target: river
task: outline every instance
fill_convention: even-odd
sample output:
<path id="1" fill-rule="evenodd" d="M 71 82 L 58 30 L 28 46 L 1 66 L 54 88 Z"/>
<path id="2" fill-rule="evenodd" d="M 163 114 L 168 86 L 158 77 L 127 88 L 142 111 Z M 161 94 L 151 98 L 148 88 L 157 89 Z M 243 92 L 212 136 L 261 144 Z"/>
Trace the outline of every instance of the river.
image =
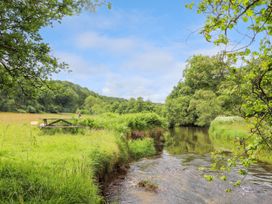
<path id="1" fill-rule="evenodd" d="M 206 181 L 202 176 L 205 174 L 216 176 L 219 172 L 207 170 L 203 171 L 204 167 L 209 167 L 211 163 L 210 153 L 213 149 L 207 130 L 199 128 L 177 128 L 170 131 L 167 135 L 164 149 L 160 155 L 156 157 L 142 160 L 132 163 L 126 175 L 122 175 L 110 183 L 105 193 L 105 198 L 108 203 L 124 203 L 163 204 L 190 203 L 194 204 L 201 203 L 234 203 L 240 204 L 244 203 L 249 204 L 272 204 L 272 165 L 261 163 L 254 164 L 249 169 L 248 175 L 246 176 L 239 187 L 233 187 L 232 183 L 244 177 L 237 173 L 238 167 L 227 174 L 227 182 L 216 178 L 210 182 Z M 144 180 L 148 181 L 158 187 L 154 192 L 138 186 L 139 182 Z M 232 192 L 224 192 L 231 187 Z M 201 171 L 200 167 L 203 167 Z"/>

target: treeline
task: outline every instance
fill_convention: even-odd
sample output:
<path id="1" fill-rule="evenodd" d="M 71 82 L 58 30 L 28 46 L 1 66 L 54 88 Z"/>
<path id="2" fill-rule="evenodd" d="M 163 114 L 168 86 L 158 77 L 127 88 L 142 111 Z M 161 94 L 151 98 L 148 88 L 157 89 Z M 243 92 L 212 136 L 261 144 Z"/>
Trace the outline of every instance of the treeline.
<path id="1" fill-rule="evenodd" d="M 178 125 L 186 125 L 207 126 L 217 115 L 235 115 L 239 114 L 242 99 L 239 90 L 239 85 L 242 81 L 239 81 L 239 74 L 242 69 L 243 68 L 237 69 L 230 66 L 231 63 L 227 61 L 223 61 L 219 55 L 210 57 L 208 56 L 197 55 L 192 57 L 187 61 L 187 65 L 184 71 L 182 80 L 174 88 L 170 95 L 167 97 L 166 104 L 166 111 L 167 117 L 171 126 Z M 232 72 L 236 72 L 234 78 Z"/>
<path id="2" fill-rule="evenodd" d="M 129 113 L 150 112 L 154 112 L 159 114 L 162 112 L 163 106 L 162 104 L 152 103 L 154 102 L 148 101 L 144 101 L 142 97 L 140 97 L 136 98 L 138 99 L 132 98 L 128 100 L 124 99 L 101 96 L 96 97 L 96 96 L 91 95 L 86 98 L 83 109 L 82 109 L 84 113 L 91 114 L 99 114 L 107 112 L 117 113 L 122 114 Z"/>
<path id="3" fill-rule="evenodd" d="M 153 103 L 149 101 L 145 101 L 140 97 L 136 99 L 132 98 L 128 100 L 126 99 L 112 97 L 102 96 L 86 88 L 85 88 L 67 81 L 52 80 L 45 83 L 43 87 L 33 90 L 35 88 L 31 87 L 29 91 L 21 89 L 19 86 L 0 90 L 0 111 L 5 112 L 21 112 L 38 113 L 42 112 L 51 113 L 71 113 L 78 112 L 90 114 L 99 114 L 109 112 L 124 114 L 125 113 L 152 112 L 160 113 L 162 105 Z"/>

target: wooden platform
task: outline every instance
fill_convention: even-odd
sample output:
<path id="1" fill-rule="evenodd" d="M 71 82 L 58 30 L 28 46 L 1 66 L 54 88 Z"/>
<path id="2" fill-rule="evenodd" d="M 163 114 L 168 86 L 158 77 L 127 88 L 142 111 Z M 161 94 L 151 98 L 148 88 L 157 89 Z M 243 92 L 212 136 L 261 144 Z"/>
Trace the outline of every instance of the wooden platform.
<path id="1" fill-rule="evenodd" d="M 40 128 L 79 128 L 83 126 L 81 126 L 75 125 L 71 122 L 72 118 L 68 119 L 70 118 L 43 118 L 42 121 L 43 119 L 43 124 L 40 125 Z"/>

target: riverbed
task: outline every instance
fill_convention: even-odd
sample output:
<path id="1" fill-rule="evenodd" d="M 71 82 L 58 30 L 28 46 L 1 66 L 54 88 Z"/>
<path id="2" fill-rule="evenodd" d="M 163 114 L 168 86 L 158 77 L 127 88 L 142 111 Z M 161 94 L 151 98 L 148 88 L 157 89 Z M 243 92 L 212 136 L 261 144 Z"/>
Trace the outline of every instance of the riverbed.
<path id="1" fill-rule="evenodd" d="M 229 173 L 227 173 L 227 180 L 223 181 L 218 178 L 218 172 L 208 170 L 211 164 L 211 158 L 210 154 L 213 150 L 213 146 L 209 138 L 207 129 L 195 128 L 178 128 L 171 130 L 166 138 L 165 147 L 161 154 L 156 157 L 142 160 L 132 163 L 126 175 L 121 175 L 110 183 L 105 192 L 105 198 L 108 203 L 142 203 L 147 204 L 151 203 L 162 204 L 189 203 L 227 203 L 268 204 L 272 203 L 272 165 L 261 163 L 257 163 L 251 166 L 246 177 L 242 176 L 238 173 L 239 167 L 235 168 Z M 139 186 L 139 182 L 144 180 L 153 184 L 158 188 L 154 191 L 148 190 Z M 202 177 L 207 174 L 214 176 L 214 180 L 210 182 Z M 239 179 L 243 181 L 239 187 L 234 187 L 233 184 Z M 227 189 L 231 189 L 231 192 L 226 192 Z"/>

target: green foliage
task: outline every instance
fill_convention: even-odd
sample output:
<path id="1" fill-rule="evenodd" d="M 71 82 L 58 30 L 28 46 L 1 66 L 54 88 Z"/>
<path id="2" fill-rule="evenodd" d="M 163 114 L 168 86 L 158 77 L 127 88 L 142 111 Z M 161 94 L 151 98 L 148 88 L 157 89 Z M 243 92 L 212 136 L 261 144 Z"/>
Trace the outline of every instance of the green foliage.
<path id="1" fill-rule="evenodd" d="M 90 131 L 83 135 L 76 136 L 68 134 L 57 134 L 49 136 L 43 135 L 39 137 L 39 131 L 26 126 L 16 125 L 11 125 L 7 128 L 2 124 L 0 128 L 4 133 L 1 137 L 1 151 L 0 176 L 0 200 L 7 203 L 14 202 L 39 203 L 41 202 L 58 203 L 100 203 L 101 198 L 98 194 L 98 188 L 93 179 L 97 176 L 105 175 L 107 173 L 111 172 L 117 163 L 128 161 L 128 149 L 123 149 L 126 145 L 119 137 L 118 135 L 108 131 Z M 35 137 L 35 142 L 32 141 Z"/>
<path id="2" fill-rule="evenodd" d="M 242 165 L 248 169 L 249 163 L 248 158 L 256 159 L 262 161 L 272 163 L 271 151 L 265 144 L 261 144 L 260 141 L 261 141 L 257 134 L 252 134 L 251 132 L 252 124 L 248 123 L 242 118 L 237 116 L 227 117 L 220 116 L 215 119 L 211 124 L 209 130 L 209 134 L 212 142 L 214 146 L 217 150 L 230 150 L 236 154 L 243 156 L 246 152 L 246 157 L 242 159 Z"/>
<path id="3" fill-rule="evenodd" d="M 150 112 L 154 112 L 160 114 L 162 110 L 161 111 L 162 104 L 159 104 L 153 103 L 149 101 L 145 101 L 140 97 L 136 99 L 132 98 L 128 100 L 116 98 L 106 97 L 101 97 L 89 96 L 85 101 L 84 105 L 83 110 L 85 113 L 94 114 L 98 114 L 110 112 L 115 113 L 124 114 L 129 113 Z"/>
<path id="4" fill-rule="evenodd" d="M 144 157 L 152 156 L 156 154 L 156 149 L 155 151 L 154 143 L 153 139 L 149 138 L 145 138 L 143 139 L 133 140 L 129 141 L 128 145 L 129 149 L 129 153 L 131 157 L 132 158 L 137 160 Z"/>
<path id="5" fill-rule="evenodd" d="M 213 119 L 217 116 L 222 113 L 222 109 L 221 105 L 218 100 L 216 94 L 210 90 L 197 90 L 190 101 L 189 110 L 194 111 L 195 114 L 197 119 L 196 120 L 194 124 L 200 126 L 208 126 Z"/>
<path id="6" fill-rule="evenodd" d="M 241 143 L 240 147 L 240 142 L 245 141 L 247 137 L 248 138 L 250 126 L 246 124 L 243 118 L 237 116 L 227 117 L 220 116 L 213 120 L 212 122 L 209 129 L 209 134 L 212 142 L 215 148 L 221 149 L 222 148 L 228 149 L 232 151 L 238 151 L 239 147 L 241 152 L 245 151 L 244 150 L 240 148 L 243 147 Z"/>
<path id="7" fill-rule="evenodd" d="M 209 139 L 207 132 L 207 130 L 203 128 L 193 127 L 180 127 L 178 128 L 174 128 L 170 130 L 169 134 L 165 134 L 165 149 L 171 154 L 178 155 L 190 153 L 205 154 L 210 152 L 214 150 Z"/>
<path id="8" fill-rule="evenodd" d="M 211 57 L 207 56 L 198 55 L 188 59 L 184 75 L 183 81 L 179 82 L 178 84 L 167 98 L 166 103 L 167 117 L 171 126 L 178 125 L 187 125 L 208 126 L 215 117 L 221 114 L 231 114 L 232 112 L 236 112 L 237 108 L 235 108 L 241 104 L 241 97 L 236 94 L 232 94 L 237 92 L 237 85 L 230 76 L 230 67 L 229 62 L 224 62 L 219 55 Z"/>
<path id="9" fill-rule="evenodd" d="M 114 113 L 106 113 L 99 115 L 95 116 L 81 119 L 78 120 L 78 123 L 82 125 L 86 125 L 92 128 L 100 129 L 104 129 L 115 130 L 122 133 L 127 133 L 133 130 L 146 130 L 158 127 L 165 127 L 166 122 L 163 118 L 154 113 L 144 113 L 126 114 L 122 114 L 122 115 Z"/>
<path id="10" fill-rule="evenodd" d="M 203 89 L 207 89 L 211 90 L 215 92 L 217 89 L 219 84 L 225 79 L 228 72 L 228 64 L 221 60 L 219 54 L 218 56 L 210 57 L 201 55 L 197 55 L 192 57 L 187 61 L 187 65 L 185 70 L 184 71 L 184 81 L 185 85 L 189 86 L 194 93 L 197 90 Z"/>
<path id="11" fill-rule="evenodd" d="M 246 47 L 252 44 L 258 34 L 262 37 L 266 38 L 266 36 L 272 35 L 271 28 L 271 19 L 270 2 L 266 0 L 235 0 L 230 3 L 228 0 L 219 1 L 215 0 L 208 1 L 206 0 L 201 0 L 196 5 L 198 14 L 202 13 L 206 15 L 206 21 L 204 26 L 201 32 L 203 34 L 207 41 L 213 41 L 216 45 L 221 44 L 228 44 L 232 39 L 234 32 L 241 33 L 240 29 L 243 28 L 242 34 L 247 36 L 248 42 L 243 42 L 246 46 L 241 48 L 240 49 L 245 51 L 238 54 L 249 55 L 251 50 Z M 189 8 L 193 8 L 190 5 Z M 261 34 L 265 33 L 265 35 Z"/>
<path id="12" fill-rule="evenodd" d="M 168 99 L 166 104 L 167 110 L 167 115 L 170 126 L 174 126 L 175 124 L 180 125 L 190 125 L 194 123 L 195 119 L 195 115 L 188 109 L 190 104 L 191 96 L 182 95 L 175 98 Z"/>
<path id="13" fill-rule="evenodd" d="M 156 104 L 149 101 L 143 101 L 142 98 L 126 100 L 126 99 L 102 96 L 71 82 L 63 81 L 56 81 L 53 80 L 45 82 L 47 83 L 36 91 L 35 96 L 27 95 L 17 86 L 7 89 L 0 90 L 0 95 L 1 99 L 0 104 L 0 111 L 9 112 L 18 112 L 19 110 L 24 112 L 35 113 L 43 112 L 52 113 L 66 112 L 71 113 L 78 112 L 90 114 L 98 114 L 110 112 L 121 113 L 154 112 L 161 113 L 162 109 L 162 104 Z"/>
<path id="14" fill-rule="evenodd" d="M 65 175 L 60 175 L 60 173 L 56 173 L 51 170 L 51 172 L 43 166 L 34 166 L 29 162 L 24 163 L 22 162 L 2 162 L 0 166 L 0 179 L 1 183 L 0 188 L 0 201 L 4 203 L 12 203 L 16 202 L 21 203 L 77 203 L 79 202 L 84 203 L 98 203 L 102 200 L 98 195 L 98 190 L 93 182 L 85 182 L 84 179 L 92 179 L 86 175 L 80 175 L 76 173 L 72 174 L 66 174 L 69 178 L 65 178 Z"/>
<path id="15" fill-rule="evenodd" d="M 270 52 L 265 54 L 259 55 L 259 57 L 255 59 L 251 59 L 248 64 L 244 69 L 245 70 L 244 83 L 242 87 L 243 95 L 244 102 L 241 109 L 246 117 L 250 118 L 254 118 L 254 126 L 251 131 L 258 137 L 259 144 L 260 146 L 265 145 L 271 150 L 272 150 L 272 102 L 272 88 L 271 84 L 272 78 L 272 63 L 271 58 L 272 54 L 270 50 Z"/>
<path id="16" fill-rule="evenodd" d="M 213 176 L 209 175 L 204 175 L 204 177 L 203 175 L 204 179 L 210 182 L 213 181 L 214 177 L 213 179 Z"/>
<path id="17" fill-rule="evenodd" d="M 59 22 L 66 16 L 70 16 L 80 12 L 82 9 L 89 8 L 93 9 L 105 1 L 94 0 L 67 0 L 63 1 L 51 0 L 46 0 L 37 2 L 31 1 L 4 0 L 0 2 L 0 29 L 1 33 L 0 56 L 0 89 L 7 88 L 14 86 L 19 86 L 23 92 L 27 94 L 29 90 L 33 91 L 33 87 L 39 87 L 52 73 L 56 73 L 67 67 L 64 63 L 59 63 L 55 57 L 52 57 L 50 48 L 48 44 L 44 42 L 39 32 L 41 28 L 48 26 L 52 26 L 55 21 Z"/>
<path id="18" fill-rule="evenodd" d="M 260 147 L 264 146 L 272 151 L 272 108 L 271 81 L 272 79 L 271 42 L 270 38 L 272 34 L 271 25 L 271 2 L 264 0 L 241 0 L 229 1 L 225 0 L 221 1 L 213 0 L 209 1 L 203 0 L 198 2 L 197 7 L 198 13 L 203 13 L 206 17 L 206 21 L 201 32 L 207 41 L 211 41 L 217 45 L 222 44 L 231 46 L 232 39 L 235 34 L 234 32 L 241 33 L 245 36 L 247 36 L 248 42 L 242 41 L 243 47 L 239 47 L 225 53 L 227 58 L 235 64 L 239 58 L 245 65 L 239 69 L 233 69 L 232 79 L 239 85 L 238 92 L 241 98 L 242 106 L 241 110 L 244 117 L 253 118 L 253 125 L 252 129 L 255 139 L 250 144 L 252 152 L 257 151 Z M 259 49 L 251 49 L 251 44 L 256 41 L 259 43 Z M 242 27 L 243 31 L 238 30 Z M 238 79 L 242 82 L 237 83 Z"/>
<path id="19" fill-rule="evenodd" d="M 0 123 L 0 196 L 0 203 L 101 203 L 103 200 L 99 194 L 99 189 L 95 179 L 101 180 L 118 166 L 125 164 L 131 159 L 138 159 L 156 154 L 153 138 L 145 138 L 141 140 L 129 141 L 118 132 L 111 130 L 87 130 L 83 133 L 77 135 L 60 132 L 52 135 L 48 135 L 41 133 L 39 129 L 31 127 L 26 124 L 22 124 L 17 122 L 10 124 L 4 124 Z M 151 127 L 158 124 L 158 119 L 153 119 L 159 116 L 151 114 L 131 114 L 127 116 L 115 114 L 108 114 L 108 118 L 103 123 L 104 129 L 110 129 L 115 127 L 104 123 L 118 122 L 127 120 L 134 121 L 134 123 L 127 122 L 130 128 L 141 127 Z M 145 118 L 146 124 L 140 126 L 133 119 Z M 88 124 L 95 124 L 96 120 L 92 121 L 88 119 Z M 18 114 L 8 114 L 12 117 L 22 116 Z M 118 117 L 123 118 L 118 121 Z"/>
<path id="20" fill-rule="evenodd" d="M 18 86 L 8 89 L 4 89 L 0 90 L 0 95 L 1 99 L 0 106 L 0 111 L 16 112 L 20 110 L 31 113 L 44 112 L 54 113 L 61 112 L 74 112 L 83 105 L 85 98 L 90 95 L 96 95 L 95 93 L 87 89 L 75 84 L 69 82 L 63 81 L 47 81 L 45 85 L 36 91 L 36 96 L 25 95 L 22 91 Z"/>

